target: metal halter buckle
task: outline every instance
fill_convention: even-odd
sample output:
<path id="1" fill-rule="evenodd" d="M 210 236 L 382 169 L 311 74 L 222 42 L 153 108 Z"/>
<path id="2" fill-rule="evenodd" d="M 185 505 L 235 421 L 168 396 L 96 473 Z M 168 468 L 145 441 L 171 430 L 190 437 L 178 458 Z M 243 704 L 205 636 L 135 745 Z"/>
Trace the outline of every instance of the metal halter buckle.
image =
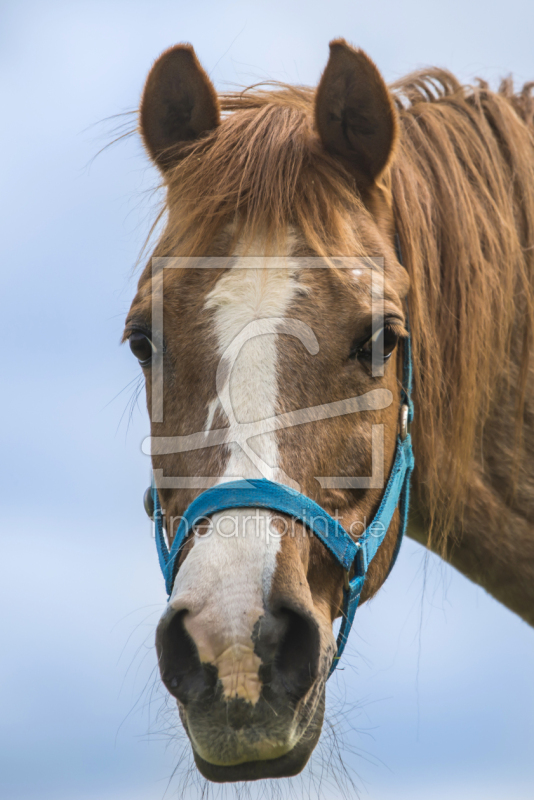
<path id="1" fill-rule="evenodd" d="M 400 414 L 400 437 L 403 442 L 406 438 L 409 431 L 409 408 L 407 404 L 403 403 L 401 407 Z"/>

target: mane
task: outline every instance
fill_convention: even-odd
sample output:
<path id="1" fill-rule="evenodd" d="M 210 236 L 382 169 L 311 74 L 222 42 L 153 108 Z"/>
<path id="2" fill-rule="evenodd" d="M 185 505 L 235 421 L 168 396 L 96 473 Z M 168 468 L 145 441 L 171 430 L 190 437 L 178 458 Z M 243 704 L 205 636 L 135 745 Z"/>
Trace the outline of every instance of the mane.
<path id="1" fill-rule="evenodd" d="M 515 441 L 510 442 L 509 460 L 510 480 L 503 493 L 511 499 L 520 462 L 522 426 L 534 321 L 534 155 L 532 83 L 516 96 L 511 80 L 503 81 L 498 92 L 493 92 L 483 80 L 475 86 L 463 86 L 448 72 L 439 69 L 412 74 L 394 85 L 402 130 L 398 152 L 390 174 L 395 217 L 406 267 L 411 277 L 409 309 L 414 354 L 416 419 L 414 438 L 419 493 L 428 512 L 429 529 L 446 547 L 446 534 L 461 531 L 462 510 L 467 500 L 467 478 L 476 456 L 483 455 L 484 425 L 505 391 L 515 394 Z"/>
<path id="2" fill-rule="evenodd" d="M 466 502 L 467 477 L 483 438 L 484 426 L 506 378 L 516 398 L 516 455 L 521 451 L 520 437 L 534 319 L 534 159 L 532 83 L 516 95 L 509 79 L 494 93 L 483 80 L 475 86 L 462 86 L 451 73 L 436 69 L 412 74 L 392 86 L 401 123 L 397 152 L 382 181 L 392 204 L 406 268 L 411 277 L 409 316 L 414 349 L 416 414 L 414 426 L 415 476 L 431 533 L 445 545 L 447 534 L 455 529 Z M 187 147 L 186 155 L 167 176 L 167 212 L 179 207 L 177 218 L 170 217 L 155 254 L 203 255 L 231 221 L 234 239 L 259 240 L 275 252 L 290 224 L 298 227 L 307 243 L 319 256 L 364 255 L 354 224 L 356 213 L 366 213 L 351 175 L 323 149 L 313 128 L 314 89 L 274 83 L 219 95 L 224 121 L 213 132 Z M 519 378 L 512 384 L 510 363 L 517 367 Z"/>

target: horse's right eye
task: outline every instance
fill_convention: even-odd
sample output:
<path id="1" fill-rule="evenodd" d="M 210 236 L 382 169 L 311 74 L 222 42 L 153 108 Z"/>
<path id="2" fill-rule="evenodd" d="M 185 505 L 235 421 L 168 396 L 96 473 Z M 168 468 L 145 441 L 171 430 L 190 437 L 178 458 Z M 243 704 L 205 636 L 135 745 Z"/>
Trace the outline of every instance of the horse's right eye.
<path id="1" fill-rule="evenodd" d="M 130 348 L 135 357 L 139 360 L 141 366 L 148 366 L 155 351 L 155 347 L 147 335 L 139 331 L 131 334 L 128 339 Z"/>

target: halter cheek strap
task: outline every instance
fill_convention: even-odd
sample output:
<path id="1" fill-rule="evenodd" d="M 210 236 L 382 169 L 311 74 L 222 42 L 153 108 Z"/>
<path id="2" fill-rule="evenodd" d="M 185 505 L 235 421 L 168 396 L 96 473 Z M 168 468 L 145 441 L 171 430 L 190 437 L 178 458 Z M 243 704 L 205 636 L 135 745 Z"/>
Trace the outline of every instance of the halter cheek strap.
<path id="1" fill-rule="evenodd" d="M 320 506 L 308 497 L 284 485 L 261 479 L 235 481 L 214 486 L 197 496 L 185 511 L 169 551 L 163 534 L 162 513 L 156 486 L 152 485 L 151 494 L 157 551 L 169 598 L 172 592 L 180 550 L 196 524 L 217 512 L 234 508 L 263 508 L 284 513 L 299 521 L 312 531 L 329 551 L 343 570 L 344 579 L 342 621 L 337 640 L 337 649 L 329 675 L 334 671 L 344 650 L 359 602 L 369 565 L 386 535 L 396 509 L 399 508 L 400 524 L 390 571 L 396 560 L 407 525 L 409 505 L 410 479 L 414 464 L 412 445 L 407 425 L 413 420 L 411 343 L 409 337 L 404 343 L 403 372 L 403 402 L 401 408 L 401 422 L 392 469 L 378 510 L 373 520 L 358 539 L 354 540 L 342 526 Z"/>

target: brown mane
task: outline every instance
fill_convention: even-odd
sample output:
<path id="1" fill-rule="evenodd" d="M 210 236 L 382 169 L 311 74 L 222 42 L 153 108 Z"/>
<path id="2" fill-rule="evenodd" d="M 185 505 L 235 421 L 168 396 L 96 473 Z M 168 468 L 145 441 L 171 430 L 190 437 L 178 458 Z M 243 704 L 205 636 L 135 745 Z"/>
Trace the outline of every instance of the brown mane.
<path id="1" fill-rule="evenodd" d="M 494 93 L 484 82 L 464 88 L 449 72 L 433 70 L 409 76 L 392 87 L 400 118 L 400 135 L 395 157 L 383 179 L 383 187 L 391 200 L 406 267 L 412 278 L 409 309 L 414 348 L 416 417 L 414 433 L 418 483 L 434 537 L 452 531 L 465 503 L 465 482 L 476 448 L 482 447 L 484 425 L 506 379 L 517 395 L 518 431 L 522 418 L 534 317 L 534 161 L 532 84 L 516 96 L 508 80 Z M 169 223 L 155 253 L 163 255 L 203 255 L 228 221 L 236 221 L 235 236 L 262 237 L 274 252 L 289 223 L 298 226 L 311 249 L 321 255 L 363 255 L 353 217 L 364 209 L 351 176 L 324 151 L 313 128 L 314 89 L 276 85 L 218 96 L 225 119 L 220 126 L 187 148 L 187 155 L 167 175 Z M 517 326 L 518 306 L 523 320 Z M 179 220 L 171 214 L 179 206 Z"/>
<path id="2" fill-rule="evenodd" d="M 409 76 L 393 87 L 397 95 L 402 129 L 398 155 L 390 172 L 395 216 L 407 269 L 411 275 L 410 322 L 413 336 L 417 417 L 414 443 L 420 479 L 418 488 L 430 513 L 430 529 L 445 535 L 460 517 L 465 498 L 466 477 L 474 459 L 475 448 L 483 449 L 483 430 L 490 411 L 503 389 L 503 381 L 509 381 L 508 390 L 516 393 L 516 443 L 510 442 L 510 481 L 503 494 L 513 492 L 513 471 L 518 469 L 518 457 L 533 327 L 534 305 L 534 144 L 532 124 L 534 110 L 529 84 L 516 96 L 510 81 L 503 82 L 498 93 L 491 91 L 486 83 L 464 87 L 449 73 L 438 69 Z"/>

